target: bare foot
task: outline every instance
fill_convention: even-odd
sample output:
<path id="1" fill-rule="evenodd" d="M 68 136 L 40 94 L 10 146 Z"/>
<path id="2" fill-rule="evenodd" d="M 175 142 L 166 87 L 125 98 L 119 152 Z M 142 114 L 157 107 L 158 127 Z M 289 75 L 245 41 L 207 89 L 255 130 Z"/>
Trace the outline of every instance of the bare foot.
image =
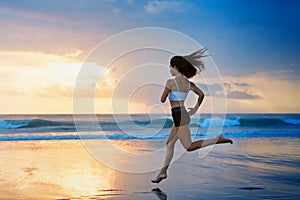
<path id="1" fill-rule="evenodd" d="M 230 139 L 223 137 L 225 136 L 219 135 L 216 137 L 217 141 L 216 144 L 229 143 L 233 144 L 233 141 Z"/>
<path id="2" fill-rule="evenodd" d="M 151 180 L 151 182 L 156 183 L 158 183 L 162 181 L 162 180 L 167 178 L 167 175 L 165 174 L 160 174 L 153 180 Z"/>

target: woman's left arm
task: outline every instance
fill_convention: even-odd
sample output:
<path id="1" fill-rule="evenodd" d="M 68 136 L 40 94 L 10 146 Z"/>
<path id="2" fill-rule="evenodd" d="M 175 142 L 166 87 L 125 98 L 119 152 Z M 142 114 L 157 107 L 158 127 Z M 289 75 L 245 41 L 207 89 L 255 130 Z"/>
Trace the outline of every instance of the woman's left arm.
<path id="1" fill-rule="evenodd" d="M 189 115 L 191 115 L 195 114 L 202 103 L 204 98 L 204 94 L 194 83 L 190 82 L 191 86 L 191 90 L 196 94 L 198 95 L 198 99 L 196 104 L 193 108 L 189 108 Z"/>

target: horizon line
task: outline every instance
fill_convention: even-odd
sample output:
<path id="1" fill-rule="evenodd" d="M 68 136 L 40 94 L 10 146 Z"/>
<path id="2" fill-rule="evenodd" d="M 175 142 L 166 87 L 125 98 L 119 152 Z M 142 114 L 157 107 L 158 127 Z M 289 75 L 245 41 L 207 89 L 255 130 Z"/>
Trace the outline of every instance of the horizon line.
<path id="1" fill-rule="evenodd" d="M 0 113 L 0 117 L 2 115 L 128 115 L 126 114 L 131 115 L 160 115 L 164 114 L 169 115 L 172 113 L 82 113 L 78 114 L 70 113 Z M 300 114 L 300 112 L 262 112 L 258 113 L 254 112 L 237 112 L 219 113 L 211 113 L 205 112 L 207 113 L 198 113 L 193 115 L 202 114 L 214 114 L 218 115 L 223 114 L 261 114 Z"/>

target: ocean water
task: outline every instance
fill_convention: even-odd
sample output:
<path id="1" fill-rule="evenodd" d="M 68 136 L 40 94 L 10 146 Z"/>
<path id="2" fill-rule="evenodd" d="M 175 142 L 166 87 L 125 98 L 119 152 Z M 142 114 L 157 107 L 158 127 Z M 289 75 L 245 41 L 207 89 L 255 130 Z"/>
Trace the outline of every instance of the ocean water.
<path id="1" fill-rule="evenodd" d="M 33 140 L 58 140 L 81 139 L 120 139 L 124 140 L 129 139 L 162 139 L 167 138 L 173 123 L 171 116 L 158 114 L 149 115 L 145 114 L 136 114 L 134 115 L 75 115 L 75 119 L 73 115 L 0 115 L 0 141 Z M 202 138 L 212 134 L 222 134 L 227 137 L 234 138 L 249 138 L 272 137 L 300 137 L 300 114 L 228 114 L 224 117 L 212 116 L 208 114 L 202 114 L 191 117 L 192 137 L 197 138 Z"/>

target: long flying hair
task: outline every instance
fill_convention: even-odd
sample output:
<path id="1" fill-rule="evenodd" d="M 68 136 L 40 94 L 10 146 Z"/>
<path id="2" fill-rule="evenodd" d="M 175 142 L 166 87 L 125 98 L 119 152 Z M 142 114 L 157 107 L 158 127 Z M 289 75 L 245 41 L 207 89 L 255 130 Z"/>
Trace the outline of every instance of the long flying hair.
<path id="1" fill-rule="evenodd" d="M 207 48 L 203 48 L 194 52 L 189 55 L 183 56 L 175 56 L 171 58 L 170 63 L 171 66 L 174 67 L 176 66 L 178 69 L 178 71 L 188 78 L 190 78 L 196 75 L 197 71 L 200 72 L 204 70 L 204 64 L 202 60 L 202 58 L 208 56 L 203 54 L 207 51 Z"/>

